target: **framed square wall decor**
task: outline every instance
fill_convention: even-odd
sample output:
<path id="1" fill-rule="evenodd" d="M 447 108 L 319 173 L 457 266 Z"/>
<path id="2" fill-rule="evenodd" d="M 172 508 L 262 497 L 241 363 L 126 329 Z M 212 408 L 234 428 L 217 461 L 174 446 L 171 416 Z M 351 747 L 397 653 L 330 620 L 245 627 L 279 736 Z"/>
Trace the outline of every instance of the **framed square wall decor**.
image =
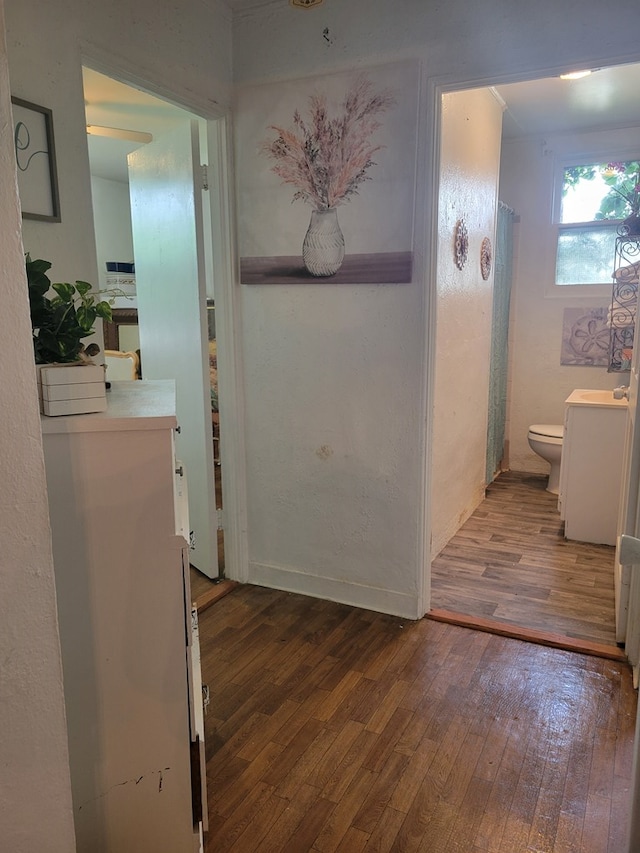
<path id="1" fill-rule="evenodd" d="M 413 240 L 419 95 L 419 63 L 410 61 L 302 79 L 250 86 L 239 91 L 237 100 L 238 230 L 240 254 L 240 282 L 246 284 L 399 284 L 413 281 Z"/>
<path id="2" fill-rule="evenodd" d="M 52 113 L 49 109 L 12 96 L 12 106 L 16 160 L 18 177 L 18 186 L 23 218 L 55 222 L 61 222 L 58 188 Z"/>

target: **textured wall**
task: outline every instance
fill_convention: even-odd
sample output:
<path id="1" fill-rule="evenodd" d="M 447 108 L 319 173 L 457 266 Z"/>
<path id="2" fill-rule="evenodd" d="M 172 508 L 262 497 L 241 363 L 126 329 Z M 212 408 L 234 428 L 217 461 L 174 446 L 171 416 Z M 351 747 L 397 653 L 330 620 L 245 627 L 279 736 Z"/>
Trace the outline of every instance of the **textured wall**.
<path id="1" fill-rule="evenodd" d="M 487 88 L 444 95 L 442 110 L 441 166 L 438 226 L 437 317 L 436 370 L 434 394 L 434 420 L 432 454 L 432 554 L 436 555 L 483 498 L 485 482 L 489 380 L 489 360 L 491 345 L 493 270 L 485 281 L 480 270 L 480 250 L 483 238 L 488 237 L 495 246 L 495 225 L 502 117 L 502 107 Z M 456 266 L 452 243 L 456 222 L 464 218 L 469 240 L 468 259 L 461 270 Z"/>
<path id="2" fill-rule="evenodd" d="M 352 0 L 305 10 L 274 3 L 240 14 L 234 22 L 234 79 L 241 84 L 290 79 L 417 56 L 424 69 L 415 245 L 421 272 L 410 287 L 347 288 L 333 292 L 287 287 L 242 289 L 246 379 L 250 576 L 290 588 L 367 604 L 372 586 L 379 583 L 388 607 L 415 600 L 416 610 L 428 551 L 423 534 L 432 510 L 422 486 L 428 461 L 429 423 L 433 390 L 426 353 L 432 352 L 435 323 L 428 310 L 435 297 L 429 215 L 433 189 L 427 183 L 433 154 L 429 78 L 453 87 L 524 75 L 545 76 L 562 66 L 628 61 L 639 53 L 631 27 L 608 35 L 598 23 L 600 8 L 596 0 L 566 3 L 489 0 L 478 5 L 456 0 L 444 6 L 416 0 Z M 637 16 L 636 0 L 618 0 L 608 14 L 622 20 Z M 326 445 L 335 453 L 324 462 L 315 454 Z M 477 376 L 475 357 L 459 367 Z M 443 483 L 434 476 L 432 488 L 434 503 Z M 468 137 L 469 146 L 483 145 L 476 135 Z M 475 341 L 484 357 L 487 341 Z M 467 328 L 460 331 L 464 340 L 475 334 Z"/>
<path id="3" fill-rule="evenodd" d="M 552 70 L 559 65 L 596 67 L 604 57 L 627 63 L 639 55 L 633 27 L 604 29 L 598 20 L 599 0 L 565 0 L 561 6 L 553 0 L 531 3 L 526 0 L 487 0 L 473 5 L 466 0 L 450 0 L 446 4 L 421 0 L 353 0 L 327 3 L 309 10 L 292 8 L 285 2 L 271 2 L 236 16 L 233 29 L 233 60 L 235 81 L 255 81 L 285 77 L 293 73 L 306 74 L 364 63 L 382 62 L 404 55 L 421 55 L 429 72 L 446 81 L 482 81 L 488 75 L 507 75 L 517 72 Z M 609 21 L 637 21 L 637 0 L 614 0 L 606 7 Z"/>
<path id="4" fill-rule="evenodd" d="M 31 853 L 36 850 L 67 853 L 75 848 L 73 827 L 61 665 L 42 444 L 20 228 L 20 218 L 15 179 L 15 163 L 2 12 L 0 7 L 0 182 L 4 190 L 0 216 L 0 284 L 3 296 L 0 317 L 0 432 L 3 441 L 0 456 L 0 572 L 2 583 L 0 642 L 2 662 L 0 669 L 0 826 L 1 848 L 14 853 Z"/>
<path id="5" fill-rule="evenodd" d="M 337 284 L 323 278 L 300 285 L 241 286 L 245 343 L 250 580 L 407 615 L 417 616 L 416 531 L 420 473 L 414 450 L 419 441 L 422 304 L 419 258 L 413 284 Z M 399 76 L 397 65 L 381 66 L 375 78 L 375 91 L 393 90 L 399 103 L 372 140 L 383 147 L 372 159 L 399 164 L 381 180 L 375 166 L 353 200 L 337 207 L 350 254 L 398 248 L 387 242 L 399 230 L 398 245 L 411 247 L 419 70 L 415 61 Z M 286 254 L 283 245 L 301 246 L 312 208 L 299 201 L 291 205 L 292 188 L 282 189 L 275 178 L 272 189 L 258 197 L 266 218 L 261 233 L 290 228 L 294 236 L 290 244 L 273 241 L 267 254 Z M 250 177 L 242 170 L 247 148 L 257 146 L 260 136 L 246 132 L 261 103 L 259 87 L 238 97 L 238 144 L 244 207 L 257 197 L 244 188 Z M 404 134 L 393 133 L 393 120 L 409 128 Z M 308 91 L 324 91 L 325 82 L 307 84 Z M 306 114 L 306 102 L 293 101 Z"/>

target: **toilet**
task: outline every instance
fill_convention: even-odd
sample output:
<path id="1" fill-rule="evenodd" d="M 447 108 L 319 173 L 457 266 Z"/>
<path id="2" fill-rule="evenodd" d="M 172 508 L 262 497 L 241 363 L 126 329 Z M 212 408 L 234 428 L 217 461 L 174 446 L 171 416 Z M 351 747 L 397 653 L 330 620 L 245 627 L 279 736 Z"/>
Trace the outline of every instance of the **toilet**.
<path id="1" fill-rule="evenodd" d="M 551 464 L 547 488 L 548 491 L 554 494 L 559 494 L 560 467 L 563 439 L 563 425 L 549 424 L 534 424 L 529 427 L 528 438 L 529 445 L 534 452 Z"/>

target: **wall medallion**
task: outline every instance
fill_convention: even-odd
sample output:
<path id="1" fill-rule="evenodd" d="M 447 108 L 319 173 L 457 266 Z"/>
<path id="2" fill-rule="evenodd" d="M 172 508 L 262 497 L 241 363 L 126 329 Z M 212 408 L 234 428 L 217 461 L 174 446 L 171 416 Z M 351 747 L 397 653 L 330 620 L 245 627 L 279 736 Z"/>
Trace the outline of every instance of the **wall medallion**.
<path id="1" fill-rule="evenodd" d="M 455 262 L 457 267 L 461 270 L 464 266 L 467 260 L 468 254 L 468 234 L 466 226 L 463 219 L 459 219 L 456 225 L 455 234 Z"/>
<path id="2" fill-rule="evenodd" d="M 485 237 L 482 242 L 481 247 L 480 260 L 481 272 L 483 280 L 487 280 L 490 274 L 492 262 L 492 246 L 489 238 Z"/>

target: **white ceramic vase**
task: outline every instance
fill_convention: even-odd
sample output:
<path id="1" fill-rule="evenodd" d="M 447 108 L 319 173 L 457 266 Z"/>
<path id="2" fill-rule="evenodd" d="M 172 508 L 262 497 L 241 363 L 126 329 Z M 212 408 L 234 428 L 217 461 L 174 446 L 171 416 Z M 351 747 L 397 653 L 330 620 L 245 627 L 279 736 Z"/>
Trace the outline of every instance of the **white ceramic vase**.
<path id="1" fill-rule="evenodd" d="M 322 210 L 313 210 L 311 214 L 311 220 L 304 240 L 302 253 L 304 265 L 309 273 L 314 276 L 323 277 L 334 275 L 340 268 L 344 259 L 345 249 L 344 237 L 340 228 L 336 207 Z"/>

